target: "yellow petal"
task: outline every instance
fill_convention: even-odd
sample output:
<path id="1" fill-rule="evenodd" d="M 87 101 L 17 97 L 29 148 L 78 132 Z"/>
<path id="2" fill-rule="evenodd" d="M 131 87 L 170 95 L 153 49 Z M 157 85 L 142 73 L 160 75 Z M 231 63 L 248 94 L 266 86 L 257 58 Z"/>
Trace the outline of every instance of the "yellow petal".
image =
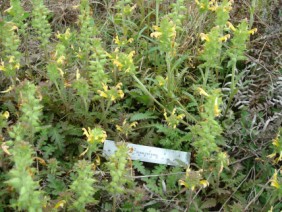
<path id="1" fill-rule="evenodd" d="M 66 201 L 64 200 L 62 200 L 58 202 L 54 207 L 54 209 L 63 208 L 66 203 Z"/>
<path id="2" fill-rule="evenodd" d="M 84 156 L 87 152 L 88 151 L 88 147 L 86 150 L 82 152 L 79 156 L 80 157 Z"/>
<path id="3" fill-rule="evenodd" d="M 2 150 L 8 155 L 12 155 L 11 154 L 8 149 L 9 149 L 9 145 L 8 147 L 4 141 L 1 146 Z"/>
<path id="4" fill-rule="evenodd" d="M 201 180 L 200 183 L 203 187 L 204 188 L 208 186 L 209 186 L 209 182 L 206 180 Z"/>
<path id="5" fill-rule="evenodd" d="M 257 28 L 256 28 L 249 30 L 249 34 L 253 35 L 255 35 L 253 34 L 257 32 Z"/>
<path id="6" fill-rule="evenodd" d="M 13 90 L 14 88 L 14 86 L 9 86 L 8 89 L 5 90 L 0 92 L 1 93 L 7 93 Z"/>
<path id="7" fill-rule="evenodd" d="M 205 92 L 202 88 L 198 88 L 199 94 L 202 95 L 207 96 L 208 98 L 209 94 Z"/>
<path id="8" fill-rule="evenodd" d="M 35 157 L 32 159 L 35 159 L 39 161 L 39 163 L 45 166 L 47 166 L 47 165 L 44 159 L 43 159 L 39 157 Z"/>
<path id="9" fill-rule="evenodd" d="M 10 115 L 8 111 L 6 111 L 3 113 L 3 117 L 7 119 L 8 119 Z"/>
<path id="10" fill-rule="evenodd" d="M 149 35 L 152 37 L 153 37 L 157 38 L 161 36 L 162 34 L 162 32 L 154 32 Z"/>

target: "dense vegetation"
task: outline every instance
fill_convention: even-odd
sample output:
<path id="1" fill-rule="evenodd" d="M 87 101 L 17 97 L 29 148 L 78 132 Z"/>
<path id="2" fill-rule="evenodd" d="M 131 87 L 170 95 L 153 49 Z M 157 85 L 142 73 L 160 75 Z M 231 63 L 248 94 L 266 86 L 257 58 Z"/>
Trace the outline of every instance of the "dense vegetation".
<path id="1" fill-rule="evenodd" d="M 172 211 L 282 211 L 282 170 L 280 166 L 282 158 L 282 132 L 281 128 L 282 114 L 282 78 L 281 41 L 282 5 L 280 1 L 248 0 L 233 1 L 229 0 L 177 0 L 173 1 L 161 0 L 150 1 L 136 0 L 73 1 L 12 0 L 3 2 L 0 6 L 0 146 L 0 211 Z M 190 167 L 156 165 L 131 160 L 125 142 L 192 152 Z M 102 150 L 105 139 L 119 141 L 119 149 L 109 158 L 103 157 Z"/>

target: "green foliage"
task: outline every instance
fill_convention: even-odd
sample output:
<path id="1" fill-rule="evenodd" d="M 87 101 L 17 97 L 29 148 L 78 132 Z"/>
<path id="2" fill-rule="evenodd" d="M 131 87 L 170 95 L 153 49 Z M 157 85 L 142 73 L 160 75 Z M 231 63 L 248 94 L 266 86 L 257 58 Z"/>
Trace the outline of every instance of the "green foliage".
<path id="1" fill-rule="evenodd" d="M 40 125 L 41 107 L 39 99 L 35 98 L 36 92 L 36 86 L 27 82 L 22 88 L 20 92 L 21 115 L 17 124 L 14 126 L 12 131 L 10 131 L 10 135 L 13 141 L 8 141 L 9 145 L 13 145 L 11 152 L 12 156 L 12 160 L 14 164 L 13 168 L 9 171 L 9 179 L 6 183 L 13 187 L 18 194 L 18 198 L 12 203 L 13 207 L 17 208 L 20 210 L 37 211 L 41 211 L 43 202 L 42 192 L 38 191 L 39 187 L 39 183 L 33 179 L 36 170 L 32 168 L 33 158 L 34 151 L 28 142 L 33 143 L 33 139 L 36 132 L 40 131 Z"/>
<path id="2" fill-rule="evenodd" d="M 258 138 L 262 133 L 254 125 L 258 119 L 269 116 L 272 111 L 279 112 L 280 86 L 279 76 L 276 97 L 268 101 L 270 112 L 253 113 L 251 108 L 238 109 L 236 103 L 241 83 L 254 87 L 255 92 L 265 85 L 256 85 L 245 78 L 246 68 L 248 62 L 246 56 L 251 36 L 257 29 L 250 29 L 252 24 L 260 26 L 253 0 L 249 22 L 241 17 L 246 15 L 240 12 L 236 1 L 196 0 L 194 4 L 189 0 L 162 1 L 139 1 L 124 0 L 99 2 L 86 0 L 72 1 L 67 4 L 51 1 L 33 0 L 29 2 L 16 0 L 11 0 L 1 5 L 0 30 L 0 184 L 0 208 L 6 211 L 14 210 L 27 211 L 167 211 L 280 211 L 282 207 L 279 202 L 282 196 L 281 156 L 282 142 L 277 129 L 280 125 L 269 119 L 264 122 L 269 129 L 270 138 Z M 188 167 L 179 166 L 173 167 L 130 160 L 130 154 L 135 149 L 128 149 L 125 142 L 191 152 L 191 160 Z M 117 151 L 108 158 L 101 152 L 105 139 L 119 141 Z M 256 107 L 256 98 L 250 100 L 249 107 Z M 261 36 L 252 43 L 260 43 Z M 269 49 L 266 44 L 263 49 Z"/>
<path id="3" fill-rule="evenodd" d="M 96 191 L 93 187 L 93 185 L 95 181 L 93 178 L 93 174 L 92 167 L 90 163 L 84 160 L 81 160 L 76 163 L 74 167 L 74 171 L 78 174 L 77 175 L 73 180 L 72 184 L 70 186 L 71 191 L 75 194 L 74 199 L 74 201 L 72 205 L 75 209 L 81 211 L 85 211 L 85 208 L 88 203 L 92 203 L 92 205 L 95 201 L 93 197 Z"/>
<path id="4" fill-rule="evenodd" d="M 115 195 L 122 194 L 126 192 L 125 188 L 125 184 L 129 182 L 129 179 L 125 176 L 128 172 L 127 168 L 128 162 L 128 150 L 127 146 L 123 144 L 119 146 L 117 151 L 109 158 L 109 162 L 105 163 L 110 172 L 111 177 L 111 181 L 107 187 L 109 192 Z"/>
<path id="5" fill-rule="evenodd" d="M 20 68 L 20 64 L 21 54 L 18 50 L 20 44 L 20 40 L 18 35 L 16 31 L 19 28 L 12 22 L 7 22 L 3 24 L 0 24 L 1 38 L 1 45 L 3 46 L 3 50 L 1 54 L 0 69 L 7 77 L 15 77 L 17 72 Z"/>
<path id="6" fill-rule="evenodd" d="M 49 42 L 49 39 L 51 35 L 51 27 L 48 21 L 49 16 L 48 18 L 50 12 L 43 3 L 43 0 L 32 0 L 32 4 L 33 8 L 32 13 L 32 23 L 31 23 L 37 37 L 40 43 L 43 48 L 47 48 L 46 47 Z"/>

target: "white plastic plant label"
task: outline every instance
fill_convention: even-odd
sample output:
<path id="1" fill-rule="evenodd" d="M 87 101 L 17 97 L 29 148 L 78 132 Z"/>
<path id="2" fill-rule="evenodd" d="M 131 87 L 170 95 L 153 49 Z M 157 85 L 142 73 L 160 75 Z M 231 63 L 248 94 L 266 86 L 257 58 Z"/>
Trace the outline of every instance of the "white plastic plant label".
<path id="1" fill-rule="evenodd" d="M 132 160 L 137 160 L 145 162 L 160 164 L 178 166 L 188 166 L 190 162 L 191 153 L 190 152 L 186 152 L 174 150 L 160 148 L 134 144 L 130 143 L 126 143 L 128 148 L 130 149 L 129 154 Z M 108 157 L 114 154 L 117 149 L 116 143 L 115 142 L 110 140 L 106 140 L 104 143 L 103 154 L 107 157 Z"/>

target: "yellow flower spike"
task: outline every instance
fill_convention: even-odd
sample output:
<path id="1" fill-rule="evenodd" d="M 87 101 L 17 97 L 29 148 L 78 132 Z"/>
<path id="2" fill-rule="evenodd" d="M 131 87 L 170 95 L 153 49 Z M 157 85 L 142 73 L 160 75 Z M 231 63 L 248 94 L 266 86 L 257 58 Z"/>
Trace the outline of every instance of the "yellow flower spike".
<path id="1" fill-rule="evenodd" d="M 208 97 L 209 95 L 207 92 L 202 89 L 203 88 L 198 87 L 198 91 L 200 95 L 203 95 Z"/>
<path id="2" fill-rule="evenodd" d="M 200 37 L 202 41 L 206 41 L 209 42 L 210 40 L 210 39 L 207 34 L 201 33 L 200 32 Z"/>
<path id="3" fill-rule="evenodd" d="M 280 186 L 278 182 L 277 177 L 278 172 L 276 169 L 275 172 L 272 178 L 271 182 L 271 186 L 272 186 L 278 189 L 280 188 Z"/>
<path id="4" fill-rule="evenodd" d="M 248 31 L 249 33 L 249 34 L 253 35 L 257 32 L 257 28 L 253 28 L 255 29 L 252 29 Z"/>
<path id="5" fill-rule="evenodd" d="M 202 188 L 207 188 L 205 187 L 209 186 L 209 182 L 206 180 L 200 180 L 200 184 L 204 187 Z"/>

